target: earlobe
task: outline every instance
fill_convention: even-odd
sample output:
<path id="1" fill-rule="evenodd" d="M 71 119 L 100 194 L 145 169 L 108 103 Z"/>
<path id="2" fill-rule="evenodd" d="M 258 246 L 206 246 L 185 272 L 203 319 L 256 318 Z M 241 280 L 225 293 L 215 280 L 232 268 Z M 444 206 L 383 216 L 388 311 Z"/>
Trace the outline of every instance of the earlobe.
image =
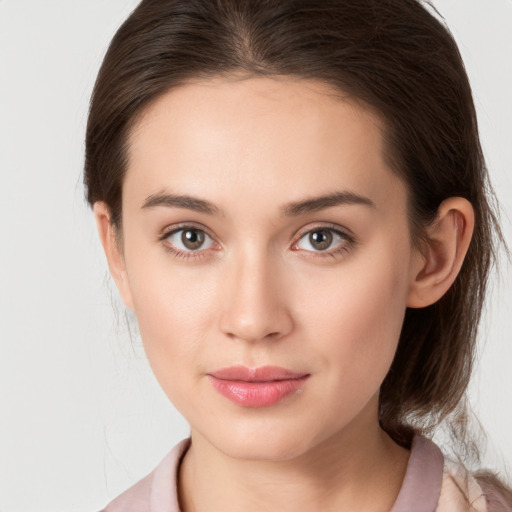
<path id="1" fill-rule="evenodd" d="M 460 197 L 451 197 L 441 203 L 435 222 L 427 228 L 429 240 L 421 254 L 417 251 L 413 259 L 411 282 L 407 306 L 413 308 L 419 308 L 429 306 L 441 298 L 448 290 L 455 280 L 461 268 L 470 243 L 474 228 L 474 211 L 470 202 Z"/>
<path id="2" fill-rule="evenodd" d="M 93 210 L 99 235 L 107 260 L 110 271 L 125 305 L 128 309 L 133 310 L 133 303 L 125 263 L 123 254 L 115 235 L 115 231 L 110 219 L 110 211 L 106 203 L 100 201 L 94 202 Z"/>

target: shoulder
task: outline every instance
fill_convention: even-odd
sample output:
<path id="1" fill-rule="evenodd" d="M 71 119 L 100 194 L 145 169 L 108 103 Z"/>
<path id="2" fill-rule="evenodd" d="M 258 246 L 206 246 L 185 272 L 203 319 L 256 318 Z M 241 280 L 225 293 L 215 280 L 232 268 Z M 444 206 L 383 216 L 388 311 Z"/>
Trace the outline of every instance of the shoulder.
<path id="1" fill-rule="evenodd" d="M 394 506 L 392 512 L 447 512 L 512 512 L 512 492 L 495 477 L 491 474 L 482 472 L 474 474 L 470 472 L 462 465 L 449 460 L 432 440 L 417 434 L 413 439 L 409 461 L 402 487 Z"/>
<path id="2" fill-rule="evenodd" d="M 476 477 L 461 465 L 446 460 L 444 467 L 442 484 L 439 502 L 437 512 L 467 511 L 470 512 L 512 512 L 512 506 L 505 495 L 496 487 L 492 483 Z"/>
<path id="3" fill-rule="evenodd" d="M 505 485 L 494 475 L 488 472 L 482 472 L 475 476 L 486 498 L 488 508 L 488 512 L 512 512 L 512 490 Z"/>
<path id="4" fill-rule="evenodd" d="M 462 466 L 446 460 L 444 465 L 441 491 L 438 506 L 437 512 L 467 511 L 476 512 L 490 512 L 487 507 L 486 499 L 482 489 L 474 477 Z"/>
<path id="5" fill-rule="evenodd" d="M 149 504 L 152 484 L 154 475 L 154 470 L 152 472 L 111 501 L 101 512 L 150 512 Z"/>
<path id="6" fill-rule="evenodd" d="M 182 458 L 190 444 L 190 439 L 184 439 L 177 444 L 173 448 L 158 465 L 154 470 L 133 485 L 109 503 L 101 512 L 179 512 L 177 501 L 177 469 Z"/>

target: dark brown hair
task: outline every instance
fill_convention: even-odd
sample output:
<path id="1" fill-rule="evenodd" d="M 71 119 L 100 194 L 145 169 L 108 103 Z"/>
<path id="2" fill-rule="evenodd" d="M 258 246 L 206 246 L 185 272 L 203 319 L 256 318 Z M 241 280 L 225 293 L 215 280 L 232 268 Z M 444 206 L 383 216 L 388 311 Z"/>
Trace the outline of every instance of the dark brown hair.
<path id="1" fill-rule="evenodd" d="M 122 220 L 121 204 L 123 177 L 127 167 L 127 137 L 132 126 L 153 101 L 166 92 L 188 81 L 241 74 L 246 77 L 269 76 L 317 80 L 371 107 L 384 120 L 388 163 L 406 184 L 409 192 L 409 213 L 412 241 L 419 246 L 426 241 L 425 227 L 434 220 L 440 203 L 450 196 L 460 196 L 472 202 L 476 217 L 475 231 L 461 271 L 451 289 L 436 303 L 423 309 L 407 309 L 396 357 L 380 391 L 380 423 L 397 441 L 407 445 L 412 429 L 425 433 L 455 411 L 454 425 L 465 425 L 464 398 L 473 363 L 476 335 L 491 268 L 495 260 L 497 245 L 503 239 L 496 216 L 497 208 L 482 154 L 471 90 L 459 50 L 449 31 L 428 6 L 412 0 L 143 0 L 114 36 L 101 67 L 91 101 L 86 140 L 85 181 L 88 202 L 105 201 L 110 209 L 113 225 L 121 232 Z"/>

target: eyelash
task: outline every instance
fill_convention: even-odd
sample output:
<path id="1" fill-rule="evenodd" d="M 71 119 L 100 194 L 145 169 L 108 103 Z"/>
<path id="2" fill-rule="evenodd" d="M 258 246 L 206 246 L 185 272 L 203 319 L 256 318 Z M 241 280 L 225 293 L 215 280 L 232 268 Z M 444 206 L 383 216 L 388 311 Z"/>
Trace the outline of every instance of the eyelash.
<path id="1" fill-rule="evenodd" d="M 330 257 L 335 258 L 339 255 L 352 249 L 356 244 L 355 238 L 339 228 L 326 225 L 320 225 L 309 229 L 300 235 L 292 247 L 294 247 L 308 234 L 320 231 L 327 231 L 339 236 L 343 239 L 341 246 L 336 249 L 328 251 L 306 251 L 312 253 L 312 258 L 325 258 Z M 213 240 L 213 238 L 205 230 L 194 225 L 183 225 L 165 231 L 159 239 L 163 244 L 165 250 L 178 259 L 188 260 L 196 260 L 205 256 L 201 254 L 204 250 L 197 250 L 183 251 L 175 248 L 165 241 L 172 235 L 184 231 L 195 231 L 203 233 Z"/>
<path id="2" fill-rule="evenodd" d="M 330 257 L 334 260 L 338 256 L 347 252 L 353 249 L 357 243 L 355 238 L 347 232 L 336 227 L 324 224 L 316 226 L 305 231 L 299 236 L 297 241 L 293 244 L 292 248 L 296 246 L 303 238 L 309 234 L 321 231 L 325 231 L 330 232 L 340 237 L 341 239 L 339 247 L 330 250 L 322 251 L 306 251 L 314 258 L 326 258 Z"/>

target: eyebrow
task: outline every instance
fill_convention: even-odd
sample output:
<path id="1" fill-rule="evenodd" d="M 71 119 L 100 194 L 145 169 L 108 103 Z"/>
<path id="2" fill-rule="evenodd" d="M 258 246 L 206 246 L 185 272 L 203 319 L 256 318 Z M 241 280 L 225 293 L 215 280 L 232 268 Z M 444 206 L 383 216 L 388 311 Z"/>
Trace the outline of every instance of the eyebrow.
<path id="1" fill-rule="evenodd" d="M 282 215 L 291 217 L 302 215 L 306 213 L 313 212 L 327 208 L 342 205 L 361 205 L 376 209 L 376 205 L 371 199 L 349 191 L 338 191 L 330 194 L 290 203 L 282 208 Z"/>
<path id="2" fill-rule="evenodd" d="M 187 195 L 179 195 L 164 193 L 159 193 L 148 196 L 145 200 L 142 206 L 142 209 L 152 208 L 161 206 L 188 209 L 202 213 L 213 215 L 217 215 L 222 214 L 222 211 L 212 203 L 206 200 L 197 198 Z"/>
<path id="3" fill-rule="evenodd" d="M 361 205 L 376 209 L 376 205 L 371 199 L 349 191 L 339 191 L 324 195 L 289 203 L 280 209 L 281 216 L 289 217 L 293 217 L 335 206 L 346 205 Z M 225 216 L 224 212 L 214 204 L 206 200 L 186 195 L 178 195 L 166 193 L 157 193 L 147 197 L 142 206 L 143 209 L 158 207 L 171 207 L 187 209 L 210 215 L 220 215 Z"/>

